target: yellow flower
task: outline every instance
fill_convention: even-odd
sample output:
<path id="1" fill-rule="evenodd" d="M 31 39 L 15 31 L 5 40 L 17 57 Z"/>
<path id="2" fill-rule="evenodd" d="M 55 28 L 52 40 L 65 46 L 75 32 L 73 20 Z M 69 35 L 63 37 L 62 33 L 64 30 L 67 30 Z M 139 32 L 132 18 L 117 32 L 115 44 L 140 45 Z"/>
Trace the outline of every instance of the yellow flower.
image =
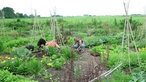
<path id="1" fill-rule="evenodd" d="M 16 58 L 11 58 L 13 60 Z"/>
<path id="2" fill-rule="evenodd" d="M 43 59 L 45 56 L 46 55 L 43 55 Z"/>
<path id="3" fill-rule="evenodd" d="M 7 59 L 10 57 L 6 56 L 4 57 Z"/>
<path id="4" fill-rule="evenodd" d="M 105 55 L 108 55 L 106 54 L 108 53 L 104 52 Z"/>
<path id="5" fill-rule="evenodd" d="M 7 62 L 5 61 L 5 60 L 1 62 L 3 63 Z"/>
<path id="6" fill-rule="evenodd" d="M 145 49 L 146 48 L 142 48 L 143 52 Z"/>
<path id="7" fill-rule="evenodd" d="M 10 57 L 6 58 L 9 59 L 10 59 Z"/>
<path id="8" fill-rule="evenodd" d="M 102 52 L 99 53 L 102 54 Z"/>
<path id="9" fill-rule="evenodd" d="M 52 61 L 51 57 L 50 60 L 51 61 Z"/>
<path id="10" fill-rule="evenodd" d="M 141 51 L 140 47 L 139 49 L 138 47 L 138 51 Z"/>

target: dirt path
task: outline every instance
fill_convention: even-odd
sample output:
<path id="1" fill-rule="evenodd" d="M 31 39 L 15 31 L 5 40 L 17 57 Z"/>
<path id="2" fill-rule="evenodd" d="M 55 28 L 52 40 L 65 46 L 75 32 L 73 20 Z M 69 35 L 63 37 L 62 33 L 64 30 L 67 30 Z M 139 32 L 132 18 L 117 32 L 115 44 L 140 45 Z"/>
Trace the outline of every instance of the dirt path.
<path id="1" fill-rule="evenodd" d="M 74 72 L 70 71 L 72 70 L 71 65 L 69 60 L 66 64 L 65 64 L 61 70 L 56 70 L 52 68 L 48 69 L 48 73 L 53 75 L 55 79 L 56 78 L 59 78 L 59 81 L 62 82 L 69 82 L 71 74 L 71 72 L 73 73 L 75 77 L 74 79 L 75 81 L 73 82 L 87 82 L 92 79 L 98 76 L 102 73 L 103 68 L 104 68 L 101 63 L 100 56 L 97 56 L 95 57 L 91 55 L 89 49 L 87 48 L 82 52 L 80 53 L 78 59 L 73 62 L 73 68 Z M 48 82 L 48 79 L 44 80 L 46 79 L 41 80 L 40 78 L 39 82 Z"/>
<path id="2" fill-rule="evenodd" d="M 87 67 L 92 65 L 92 67 L 96 67 L 99 63 L 101 63 L 99 55 L 98 57 L 93 57 L 95 56 L 90 55 L 90 52 L 88 48 L 87 48 L 84 50 L 85 51 L 80 54 L 82 55 L 79 55 L 79 57 L 77 61 L 76 60 L 74 64 L 77 66 L 81 66 L 82 68 L 82 69 L 87 68 L 89 68 Z"/>

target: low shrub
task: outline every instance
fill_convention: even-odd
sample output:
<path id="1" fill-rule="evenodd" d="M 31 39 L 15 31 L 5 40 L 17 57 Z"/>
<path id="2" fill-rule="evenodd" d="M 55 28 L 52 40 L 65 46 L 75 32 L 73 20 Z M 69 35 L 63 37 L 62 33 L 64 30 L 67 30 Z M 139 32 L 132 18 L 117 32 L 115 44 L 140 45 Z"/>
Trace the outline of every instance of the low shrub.
<path id="1" fill-rule="evenodd" d="M 32 80 L 29 78 L 27 78 L 23 76 L 18 75 L 14 75 L 8 71 L 6 70 L 0 70 L 0 82 L 39 82 L 37 81 Z"/>

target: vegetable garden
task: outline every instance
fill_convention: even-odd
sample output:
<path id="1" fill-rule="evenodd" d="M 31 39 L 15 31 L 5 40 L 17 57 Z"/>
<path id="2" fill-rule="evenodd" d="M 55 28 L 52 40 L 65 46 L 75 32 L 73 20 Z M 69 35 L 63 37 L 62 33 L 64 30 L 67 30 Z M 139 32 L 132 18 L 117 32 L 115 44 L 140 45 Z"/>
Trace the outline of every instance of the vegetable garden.
<path id="1" fill-rule="evenodd" d="M 146 42 L 145 44 L 146 38 L 146 32 L 144 20 L 144 16 L 129 16 L 129 20 L 133 34 L 134 40 L 131 38 L 129 38 L 129 42 L 127 42 L 129 34 L 124 34 L 123 30 L 125 26 L 125 16 L 84 16 L 80 17 L 60 17 L 38 18 L 37 17 L 33 18 L 1 19 L 0 22 L 0 78 L 0 82 L 87 82 L 91 82 L 95 79 L 94 81 L 109 82 L 146 82 Z M 57 52 L 52 46 L 49 50 L 42 49 L 44 51 L 38 52 L 37 42 L 42 36 L 47 42 L 55 38 L 61 47 Z M 86 47 L 82 53 L 78 53 L 74 51 L 71 47 L 73 43 L 73 37 L 77 37 L 81 38 L 85 41 Z M 115 68 L 119 63 L 123 63 L 119 67 L 107 76 L 101 75 L 106 72 Z M 33 45 L 35 49 L 32 52 L 24 47 L 28 45 Z M 99 53 L 99 56 L 94 56 L 90 54 L 93 53 Z M 88 64 L 85 64 L 87 58 Z M 122 44 L 124 39 L 124 47 Z M 134 43 L 136 43 L 136 49 Z M 137 48 L 138 52 L 135 52 Z M 94 58 L 95 62 L 92 62 Z M 140 62 L 138 59 L 139 56 Z"/>

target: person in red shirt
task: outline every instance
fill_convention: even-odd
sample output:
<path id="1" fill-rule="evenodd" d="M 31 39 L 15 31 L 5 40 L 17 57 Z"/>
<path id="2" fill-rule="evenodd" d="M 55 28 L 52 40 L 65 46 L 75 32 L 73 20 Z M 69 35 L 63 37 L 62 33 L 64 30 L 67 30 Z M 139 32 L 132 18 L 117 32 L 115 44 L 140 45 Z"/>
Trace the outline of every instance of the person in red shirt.
<path id="1" fill-rule="evenodd" d="M 60 47 L 55 40 L 53 40 L 46 43 L 46 48 L 50 48 L 48 47 L 53 46 L 57 48 L 57 49 L 60 48 Z"/>

